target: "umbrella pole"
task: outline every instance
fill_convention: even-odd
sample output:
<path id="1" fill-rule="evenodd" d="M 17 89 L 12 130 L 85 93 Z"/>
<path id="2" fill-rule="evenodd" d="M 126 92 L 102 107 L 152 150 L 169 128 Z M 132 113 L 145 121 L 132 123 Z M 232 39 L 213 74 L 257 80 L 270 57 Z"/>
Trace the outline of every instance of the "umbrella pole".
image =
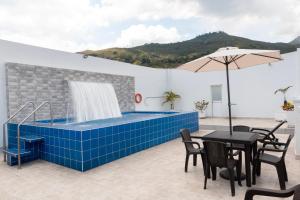
<path id="1" fill-rule="evenodd" d="M 229 127 L 230 135 L 232 135 L 232 124 L 231 109 L 231 105 L 230 94 L 230 90 L 229 75 L 229 71 L 228 66 L 229 68 L 228 64 L 229 65 L 227 61 L 226 64 L 226 69 L 227 85 L 228 100 L 228 104 L 229 118 Z"/>

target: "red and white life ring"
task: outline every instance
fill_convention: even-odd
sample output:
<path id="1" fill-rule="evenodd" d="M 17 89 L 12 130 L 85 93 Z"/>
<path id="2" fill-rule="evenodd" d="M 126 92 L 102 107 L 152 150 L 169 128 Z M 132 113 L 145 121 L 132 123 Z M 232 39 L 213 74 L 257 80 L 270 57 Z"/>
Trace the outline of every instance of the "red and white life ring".
<path id="1" fill-rule="evenodd" d="M 136 93 L 135 96 L 135 102 L 137 103 L 141 103 L 142 101 L 142 95 L 140 93 Z"/>

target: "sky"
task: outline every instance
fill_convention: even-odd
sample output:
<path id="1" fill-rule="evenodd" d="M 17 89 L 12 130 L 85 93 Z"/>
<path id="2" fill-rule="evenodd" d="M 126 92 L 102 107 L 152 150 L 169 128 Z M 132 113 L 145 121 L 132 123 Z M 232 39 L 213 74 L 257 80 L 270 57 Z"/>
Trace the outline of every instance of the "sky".
<path id="1" fill-rule="evenodd" d="M 224 31 L 229 34 L 245 37 L 256 40 L 272 42 L 288 42 L 300 35 L 300 0 L 0 0 L 0 39 L 65 51 L 76 52 L 88 49 L 94 50 L 112 47 L 129 47 L 141 45 L 147 43 L 165 43 L 176 42 L 194 38 L 198 35 L 215 31 Z"/>

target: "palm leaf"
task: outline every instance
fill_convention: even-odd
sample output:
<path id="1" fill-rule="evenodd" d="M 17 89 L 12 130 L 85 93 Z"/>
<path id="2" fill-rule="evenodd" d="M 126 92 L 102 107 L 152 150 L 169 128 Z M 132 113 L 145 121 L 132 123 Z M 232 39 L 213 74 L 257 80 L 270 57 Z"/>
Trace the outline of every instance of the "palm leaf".
<path id="1" fill-rule="evenodd" d="M 165 92 L 164 93 L 165 99 L 163 103 L 161 104 L 169 103 L 167 102 L 174 103 L 175 100 L 179 98 L 181 98 L 180 95 L 177 94 L 172 91 L 167 91 Z"/>
<path id="2" fill-rule="evenodd" d="M 273 93 L 276 94 L 279 92 L 283 93 L 284 95 L 288 90 L 288 89 L 292 87 L 293 86 L 289 86 L 285 88 L 282 88 L 278 89 Z"/>

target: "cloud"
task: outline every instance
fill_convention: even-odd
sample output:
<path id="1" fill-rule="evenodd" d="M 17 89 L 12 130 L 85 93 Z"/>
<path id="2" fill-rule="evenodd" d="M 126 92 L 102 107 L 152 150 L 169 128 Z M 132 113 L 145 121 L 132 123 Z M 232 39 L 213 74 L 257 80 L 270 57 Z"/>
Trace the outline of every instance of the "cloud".
<path id="1" fill-rule="evenodd" d="M 167 28 L 161 25 L 150 26 L 146 26 L 142 24 L 138 24 L 140 25 L 133 25 L 126 29 L 122 31 L 120 36 L 117 39 L 114 44 L 113 44 L 109 46 L 122 47 L 130 47 L 142 45 L 146 43 L 167 43 L 180 41 L 181 37 L 176 28 L 172 27 L 171 28 Z"/>
<path id="2" fill-rule="evenodd" d="M 194 17 L 198 15 L 200 7 L 199 6 L 198 0 L 150 0 L 152 1 L 146 0 L 102 0 L 101 4 L 99 4 L 102 15 L 106 20 L 111 21 L 117 21 L 129 19 L 137 19 L 142 21 L 145 20 L 159 20 L 164 18 L 179 19 L 186 19 Z"/>
<path id="3" fill-rule="evenodd" d="M 194 16 L 197 12 L 196 1 L 185 2 L 182 0 L 154 0 L 150 1 L 132 0 L 103 0 L 99 3 L 96 2 L 92 3 L 88 0 L 52 0 L 48 1 L 30 0 L 2 0 L 0 6 L 0 38 L 13 41 L 51 48 L 72 51 L 77 51 L 85 49 L 94 49 L 104 44 L 97 43 L 98 39 L 102 35 L 98 35 L 99 29 L 128 20 L 136 20 L 140 21 L 155 20 L 166 18 L 178 19 L 182 18 L 186 19 Z"/>
<path id="4" fill-rule="evenodd" d="M 194 36 L 205 32 L 223 30 L 229 33 L 266 41 L 289 41 L 300 34 L 299 20 L 300 16 L 300 5 L 299 0 L 253 0 L 249 1 L 227 0 L 50 0 L 46 2 L 39 0 L 0 0 L 0 38 L 13 41 L 68 51 L 78 51 L 86 49 L 96 49 L 102 47 L 107 37 L 111 45 L 119 44 L 125 46 L 130 46 L 144 42 L 166 42 L 166 38 L 162 37 L 163 33 L 171 35 L 170 42 L 180 38 L 178 31 L 183 35 L 187 34 Z M 100 33 L 109 29 L 117 32 L 126 23 L 136 28 L 133 24 L 161 24 L 151 27 L 143 27 L 133 35 L 129 35 L 130 28 L 115 34 L 120 35 L 117 39 L 105 32 L 108 36 L 104 37 Z M 149 36 L 149 30 L 156 33 Z M 149 38 L 142 38 L 142 33 Z M 164 27 L 170 27 L 170 23 L 173 29 Z M 162 30 L 162 34 L 157 33 Z"/>
<path id="5" fill-rule="evenodd" d="M 91 41 L 95 37 L 90 35 L 96 27 L 105 25 L 104 22 L 96 20 L 99 16 L 98 9 L 89 5 L 89 1 L 87 0 L 72 1 L 68 0 L 60 1 L 62 0 L 52 0 L 47 2 L 35 0 L 14 0 L 13 4 L 12 2 L 0 4 L 0 38 L 40 46 L 73 51 L 85 46 L 93 45 Z"/>
<path id="6" fill-rule="evenodd" d="M 256 39 L 270 41 L 288 41 L 300 35 L 300 26 L 298 26 L 300 17 L 300 2 L 297 0 L 288 0 L 284 1 L 280 0 L 254 0 L 248 1 L 226 0 L 199 0 L 201 13 L 200 19 L 202 18 L 203 25 L 209 28 L 209 23 L 212 29 L 224 30 L 225 31 L 234 34 L 247 36 Z"/>

